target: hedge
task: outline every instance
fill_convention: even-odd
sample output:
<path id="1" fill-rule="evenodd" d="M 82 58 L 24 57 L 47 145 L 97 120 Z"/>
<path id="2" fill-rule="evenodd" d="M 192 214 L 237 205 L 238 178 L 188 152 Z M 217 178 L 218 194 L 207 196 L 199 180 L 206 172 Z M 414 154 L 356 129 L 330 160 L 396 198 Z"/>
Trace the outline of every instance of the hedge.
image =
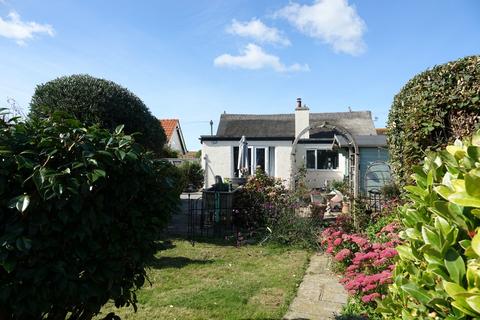
<path id="1" fill-rule="evenodd" d="M 458 138 L 469 136 L 474 132 L 479 122 L 480 108 L 480 56 L 471 56 L 438 66 L 417 75 L 408 82 L 395 97 L 388 118 L 388 141 L 390 152 L 392 168 L 401 185 L 404 185 L 411 181 L 412 167 L 422 161 L 428 151 L 437 150 Z"/>

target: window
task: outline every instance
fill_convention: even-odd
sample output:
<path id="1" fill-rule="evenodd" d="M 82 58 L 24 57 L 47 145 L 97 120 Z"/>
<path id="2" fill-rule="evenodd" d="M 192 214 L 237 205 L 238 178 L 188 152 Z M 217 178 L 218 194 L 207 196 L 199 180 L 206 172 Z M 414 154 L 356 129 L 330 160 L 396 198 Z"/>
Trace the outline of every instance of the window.
<path id="1" fill-rule="evenodd" d="M 233 150 L 233 157 L 234 167 L 233 166 L 234 175 L 232 176 L 236 177 L 239 177 L 238 161 L 239 153 L 239 147 L 234 147 Z"/>
<path id="2" fill-rule="evenodd" d="M 254 146 L 248 148 L 248 164 L 249 174 L 255 173 L 255 171 L 258 166 L 268 174 L 273 176 L 275 172 L 275 147 L 252 147 Z M 239 147 L 235 146 L 233 148 L 233 173 L 235 177 L 239 177 L 238 163 Z"/>
<path id="3" fill-rule="evenodd" d="M 261 168 L 265 173 L 265 148 L 255 148 L 255 156 L 256 154 L 255 161 L 255 169 L 257 168 Z"/>
<path id="4" fill-rule="evenodd" d="M 339 159 L 338 153 L 337 151 L 317 149 L 306 150 L 306 169 L 329 170 L 334 170 L 338 169 Z"/>
<path id="5" fill-rule="evenodd" d="M 275 147 L 268 147 L 269 151 L 268 164 L 269 162 L 268 169 L 268 173 L 270 176 L 274 176 L 275 174 Z"/>
<path id="6" fill-rule="evenodd" d="M 306 165 L 307 169 L 316 169 L 316 150 L 307 150 L 306 153 Z"/>

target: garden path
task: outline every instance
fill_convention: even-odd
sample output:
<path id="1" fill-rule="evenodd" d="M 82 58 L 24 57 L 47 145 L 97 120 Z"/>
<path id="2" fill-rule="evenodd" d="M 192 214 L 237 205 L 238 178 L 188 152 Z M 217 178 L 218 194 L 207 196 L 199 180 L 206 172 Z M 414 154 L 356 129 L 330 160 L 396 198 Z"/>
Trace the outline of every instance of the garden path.
<path id="1" fill-rule="evenodd" d="M 180 205 L 178 210 L 172 215 L 171 220 L 167 228 L 167 234 L 171 236 L 179 236 L 183 237 L 187 236 L 188 226 L 188 205 L 189 197 L 188 193 L 182 193 L 180 197 Z M 201 197 L 202 193 L 200 192 L 195 192 L 190 194 L 191 201 L 195 201 Z"/>
<path id="2" fill-rule="evenodd" d="M 331 260 L 325 255 L 317 253 L 312 256 L 304 278 L 298 289 L 297 295 L 291 304 L 287 313 L 283 320 L 315 320 L 334 319 L 336 314 L 339 314 L 343 306 L 347 301 L 347 293 L 339 282 L 337 277 L 330 271 Z"/>

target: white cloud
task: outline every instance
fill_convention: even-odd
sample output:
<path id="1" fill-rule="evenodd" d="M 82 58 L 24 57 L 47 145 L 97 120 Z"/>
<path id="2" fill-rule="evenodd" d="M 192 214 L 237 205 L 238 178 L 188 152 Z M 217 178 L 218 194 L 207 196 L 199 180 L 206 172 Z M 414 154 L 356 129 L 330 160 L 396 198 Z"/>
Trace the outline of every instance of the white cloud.
<path id="1" fill-rule="evenodd" d="M 236 20 L 232 20 L 232 24 L 227 28 L 227 32 L 236 35 L 243 37 L 251 38 L 261 43 L 269 43 L 278 44 L 282 45 L 287 46 L 291 44 L 288 38 L 287 38 L 277 29 L 273 27 L 269 27 L 264 24 L 261 20 L 254 18 L 247 22 L 240 22 Z"/>
<path id="2" fill-rule="evenodd" d="M 15 11 L 11 11 L 8 15 L 7 19 L 0 18 L 0 36 L 15 40 L 19 45 L 25 45 L 27 40 L 29 40 L 33 38 L 35 34 L 46 34 L 50 36 L 54 36 L 54 31 L 53 27 L 47 24 L 41 24 L 34 22 L 27 22 L 21 21 L 19 14 Z"/>
<path id="3" fill-rule="evenodd" d="M 297 3 L 291 3 L 275 13 L 274 17 L 284 18 L 288 21 L 301 32 L 311 37 L 319 39 L 331 45 L 336 52 L 342 52 L 353 55 L 357 55 L 365 52 L 366 46 L 362 38 L 367 26 L 364 21 L 357 13 L 355 7 L 349 5 L 347 0 L 317 0 L 311 5 L 301 5 Z"/>
<path id="4" fill-rule="evenodd" d="M 271 68 L 278 72 L 288 72 L 309 71 L 308 65 L 301 65 L 297 63 L 287 66 L 283 64 L 277 56 L 266 53 L 260 46 L 250 43 L 245 48 L 241 55 L 235 56 L 228 54 L 223 54 L 214 59 L 214 65 L 218 67 L 243 68 L 244 69 L 256 70 L 266 68 Z"/>

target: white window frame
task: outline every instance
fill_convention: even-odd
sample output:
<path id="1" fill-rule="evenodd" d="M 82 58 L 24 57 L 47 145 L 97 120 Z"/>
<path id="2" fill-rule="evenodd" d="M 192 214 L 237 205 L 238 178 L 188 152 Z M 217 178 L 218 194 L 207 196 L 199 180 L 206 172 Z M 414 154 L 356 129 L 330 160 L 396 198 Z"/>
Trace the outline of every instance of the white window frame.
<path id="1" fill-rule="evenodd" d="M 337 171 L 341 171 L 340 166 L 340 154 L 337 150 L 338 158 L 338 164 L 336 169 L 318 169 L 317 167 L 318 163 L 317 161 L 318 151 L 334 151 L 333 149 L 319 148 L 308 148 L 306 149 L 305 150 L 305 168 L 309 171 L 331 172 Z M 315 158 L 315 168 L 307 168 L 307 151 L 316 151 L 314 152 Z"/>
<path id="2" fill-rule="evenodd" d="M 258 146 L 248 146 L 249 151 L 250 150 L 252 157 L 253 158 L 249 160 L 250 171 L 253 176 L 256 172 L 256 149 L 264 149 L 265 157 L 265 171 L 267 175 L 274 176 L 274 173 L 267 172 L 269 171 L 270 160 L 269 155 L 269 150 L 270 146 L 264 146 L 260 145 Z M 234 149 L 234 148 L 238 146 L 232 146 L 231 152 L 232 156 L 232 177 L 235 175 L 236 168 L 235 167 L 236 160 L 234 159 L 233 158 L 235 154 Z"/>
<path id="3" fill-rule="evenodd" d="M 256 150 L 259 149 L 263 149 L 264 153 L 265 165 L 264 164 L 266 174 L 269 175 L 268 171 L 269 165 L 269 161 L 268 146 L 250 146 L 248 147 L 251 151 L 252 158 L 250 164 L 250 169 L 253 176 L 256 172 Z"/>

